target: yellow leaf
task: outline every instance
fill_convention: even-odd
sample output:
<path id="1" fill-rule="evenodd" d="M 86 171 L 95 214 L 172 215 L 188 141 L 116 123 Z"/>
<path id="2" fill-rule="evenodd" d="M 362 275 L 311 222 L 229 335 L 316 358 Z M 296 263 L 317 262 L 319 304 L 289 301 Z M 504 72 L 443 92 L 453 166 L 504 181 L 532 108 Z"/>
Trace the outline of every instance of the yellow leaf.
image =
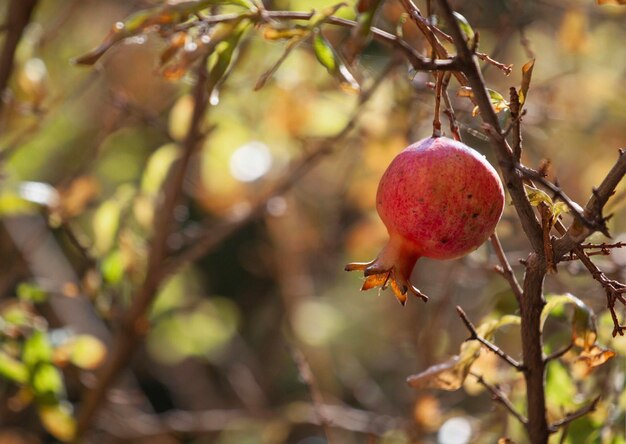
<path id="1" fill-rule="evenodd" d="M 59 404 L 39 406 L 39 414 L 42 424 L 49 433 L 61 441 L 68 442 L 74 438 L 76 430 L 76 423 L 72 415 L 72 409 L 70 403 L 59 403 Z"/>

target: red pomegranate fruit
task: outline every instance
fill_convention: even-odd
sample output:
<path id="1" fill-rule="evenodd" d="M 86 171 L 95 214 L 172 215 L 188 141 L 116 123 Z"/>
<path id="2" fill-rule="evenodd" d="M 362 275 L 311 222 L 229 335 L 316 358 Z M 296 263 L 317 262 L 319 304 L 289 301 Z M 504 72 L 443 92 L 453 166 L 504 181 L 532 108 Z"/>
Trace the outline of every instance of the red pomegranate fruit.
<path id="1" fill-rule="evenodd" d="M 389 241 L 373 261 L 366 263 L 350 263 L 345 267 L 346 271 L 362 270 L 366 278 L 361 290 L 390 286 L 398 301 L 405 305 L 408 291 L 425 300 L 429 299 L 410 283 L 410 275 L 417 260 L 421 257 L 440 259 L 451 259 L 460 257 L 476 249 L 493 233 L 504 207 L 504 193 L 502 184 L 496 171 L 481 154 L 462 143 L 445 137 L 424 139 L 409 146 L 394 158 L 382 177 L 378 187 L 376 202 L 377 211 L 389 233 Z"/>

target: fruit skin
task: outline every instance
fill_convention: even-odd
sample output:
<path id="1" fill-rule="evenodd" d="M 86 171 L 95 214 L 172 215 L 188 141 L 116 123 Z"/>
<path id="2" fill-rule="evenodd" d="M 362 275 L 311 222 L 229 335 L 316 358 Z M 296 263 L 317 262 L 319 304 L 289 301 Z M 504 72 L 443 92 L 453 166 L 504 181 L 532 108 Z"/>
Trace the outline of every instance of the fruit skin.
<path id="1" fill-rule="evenodd" d="M 346 266 L 347 271 L 362 270 L 366 277 L 362 291 L 379 286 L 386 288 L 389 284 L 402 305 L 406 302 L 408 290 L 427 301 L 426 296 L 410 284 L 409 278 L 416 261 L 421 257 L 440 259 L 454 259 L 477 249 L 493 232 L 504 208 L 504 191 L 497 173 L 481 154 L 460 142 L 444 137 L 423 139 L 409 146 L 392 161 L 380 181 L 376 201 L 377 211 L 388 231 L 390 239 L 374 261 L 367 263 L 353 263 Z"/>

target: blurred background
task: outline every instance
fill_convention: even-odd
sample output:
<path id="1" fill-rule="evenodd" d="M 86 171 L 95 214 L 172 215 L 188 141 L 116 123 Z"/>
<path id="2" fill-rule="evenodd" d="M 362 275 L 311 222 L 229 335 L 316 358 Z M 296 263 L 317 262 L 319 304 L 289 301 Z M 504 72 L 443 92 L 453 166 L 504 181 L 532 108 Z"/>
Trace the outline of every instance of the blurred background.
<path id="1" fill-rule="evenodd" d="M 254 92 L 256 81 L 283 54 L 285 42 L 265 39 L 260 29 L 246 34 L 231 72 L 212 99 L 203 127 L 209 134 L 192 161 L 167 247 L 177 253 L 206 237 L 216 239 L 201 258 L 166 280 L 150 310 L 148 331 L 88 435 L 92 442 L 133 443 L 493 443 L 504 437 L 525 443 L 522 427 L 470 376 L 459 391 L 414 390 L 405 379 L 457 354 L 468 334 L 453 307 L 460 304 L 475 323 L 516 313 L 516 301 L 505 280 L 493 270 L 498 261 L 488 243 L 466 257 L 452 261 L 419 260 L 411 279 L 431 299 L 427 304 L 413 298 L 402 308 L 390 292 L 359 292 L 362 277 L 342 271 L 347 262 L 372 260 L 386 241 L 386 232 L 373 207 L 378 180 L 391 159 L 409 143 L 431 135 L 434 97 L 431 74 L 413 72 L 389 47 L 375 41 L 366 47 L 353 72 L 365 90 L 377 85 L 372 97 L 363 105 L 318 63 L 308 41 L 293 51 L 264 88 Z M 71 64 L 71 60 L 98 46 L 114 23 L 159 1 L 85 0 L 40 0 L 18 47 L 0 121 L 0 443 L 51 443 L 71 436 L 74 415 L 96 370 L 109 356 L 108 346 L 144 275 L 159 190 L 185 136 L 193 107 L 191 73 L 167 80 L 158 64 L 167 42 L 153 31 L 125 40 L 109 50 L 93 68 Z M 534 168 L 549 159 L 548 172 L 574 200 L 584 204 L 626 145 L 626 7 L 586 0 L 504 1 L 452 2 L 480 34 L 480 49 L 513 68 L 509 77 L 494 66 L 483 65 L 487 85 L 507 97 L 509 86 L 520 86 L 522 64 L 536 58 L 524 125 L 524 162 Z M 624 387 L 626 339 L 611 338 L 612 324 L 603 290 L 577 261 L 570 261 L 546 279 L 546 294 L 573 293 L 596 311 L 599 341 L 619 357 L 585 375 L 557 361 L 550 365 L 547 376 L 549 417 L 556 418 L 602 393 L 597 412 L 571 424 L 565 443 L 624 443 Z M 508 393 L 514 405 L 524 412 L 524 383 L 494 355 L 483 353 L 471 369 Z M 449 91 L 465 143 L 495 160 L 469 101 L 456 95 L 460 85 L 452 78 Z M 508 205 L 497 230 L 511 264 L 520 279 L 529 248 L 512 207 Z M 429 46 L 410 19 L 402 25 L 400 1 L 386 0 L 374 24 L 393 33 L 399 30 L 416 49 L 426 52 Z M 608 207 L 613 241 L 626 240 L 623 184 Z M 329 149 L 289 182 L 289 190 L 265 201 L 266 193 L 294 172 L 294 164 L 321 145 Z M 613 278 L 625 279 L 626 250 L 593 258 Z M 546 328 L 547 349 L 567 343 L 571 327 L 558 315 Z M 332 5 L 331 1 L 266 0 L 267 9 L 305 11 Z M 501 328 L 494 340 L 515 358 L 521 358 L 518 326 Z M 350 30 L 325 24 L 322 31 L 331 43 L 341 47 Z M 355 18 L 353 0 L 336 15 Z M 339 135 L 360 107 L 354 129 Z M 265 211 L 249 215 L 261 198 Z M 10 2 L 1 2 L 0 18 L 5 17 Z"/>

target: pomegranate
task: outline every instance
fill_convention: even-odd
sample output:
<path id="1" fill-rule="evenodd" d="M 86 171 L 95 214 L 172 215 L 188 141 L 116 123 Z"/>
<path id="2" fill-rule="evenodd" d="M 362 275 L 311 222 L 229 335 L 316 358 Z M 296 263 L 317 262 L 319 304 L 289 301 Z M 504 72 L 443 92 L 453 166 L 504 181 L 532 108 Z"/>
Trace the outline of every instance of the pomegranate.
<path id="1" fill-rule="evenodd" d="M 416 262 L 421 257 L 440 259 L 454 259 L 477 249 L 493 232 L 504 208 L 504 191 L 497 173 L 481 154 L 462 143 L 445 137 L 426 138 L 407 147 L 390 164 L 379 183 L 376 200 L 377 211 L 389 233 L 389 241 L 373 261 L 366 263 L 350 263 L 345 267 L 346 271 L 362 270 L 366 278 L 361 290 L 389 286 L 402 306 L 406 303 L 408 291 L 426 301 L 428 298 L 410 283 L 410 276 Z"/>

